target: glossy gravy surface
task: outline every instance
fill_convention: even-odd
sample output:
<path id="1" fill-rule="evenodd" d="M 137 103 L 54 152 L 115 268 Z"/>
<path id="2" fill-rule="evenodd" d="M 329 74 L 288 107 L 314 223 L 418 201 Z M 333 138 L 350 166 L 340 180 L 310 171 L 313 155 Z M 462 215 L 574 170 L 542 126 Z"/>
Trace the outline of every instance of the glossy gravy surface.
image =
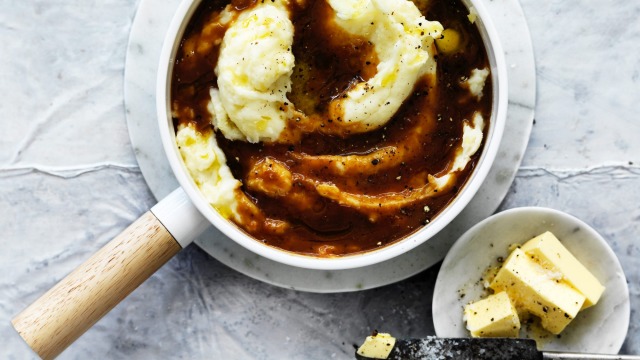
<path id="1" fill-rule="evenodd" d="M 346 92 L 356 82 L 375 76 L 377 60 L 373 45 L 364 39 L 342 31 L 329 21 L 333 11 L 324 0 L 307 0 L 304 6 L 295 5 L 289 8 L 295 29 L 293 51 L 296 63 L 292 77 L 292 92 L 288 95 L 297 110 L 319 124 L 318 131 L 299 133 L 301 125 L 292 120 L 285 131 L 298 134 L 286 143 L 273 144 L 230 141 L 219 133 L 215 134 L 234 176 L 243 181 L 243 191 L 268 219 L 284 221 L 289 225 L 284 232 L 275 232 L 261 226 L 243 229 L 260 242 L 294 252 L 323 256 L 344 255 L 373 249 L 399 240 L 427 225 L 454 198 L 473 170 L 482 147 L 456 178 L 456 183 L 450 190 L 420 201 L 408 201 L 399 207 L 383 201 L 388 194 L 409 197 L 413 190 L 426 184 L 428 174 L 443 174 L 451 165 L 455 147 L 461 143 L 463 121 L 471 119 L 474 112 L 480 112 L 487 122 L 490 117 L 492 86 L 489 77 L 480 100 L 473 98 L 462 84 L 473 69 L 488 68 L 487 56 L 477 29 L 467 18 L 468 11 L 459 1 L 437 0 L 415 3 L 427 19 L 440 21 L 444 27 L 456 29 L 461 35 L 462 50 L 451 55 L 437 54 L 437 77 L 420 79 L 413 91 L 387 125 L 377 130 L 361 134 L 340 133 L 331 129 L 335 127 L 326 115 L 328 103 Z M 195 14 L 185 33 L 174 67 L 172 86 L 172 107 L 175 125 L 193 123 L 201 133 L 212 132 L 211 115 L 207 109 L 210 87 L 217 87 L 215 69 L 220 43 L 226 29 L 215 20 L 228 1 L 205 0 Z M 365 195 L 369 206 L 364 210 L 342 205 L 319 194 L 314 184 L 329 183 L 346 192 Z M 265 187 L 278 188 L 280 179 L 270 172 L 274 164 L 285 166 L 292 176 L 292 185 L 286 194 L 275 195 L 255 190 L 251 185 L 257 173 Z M 230 6 L 241 11 L 255 6 L 255 0 L 231 1 Z M 346 171 L 337 171 L 335 162 L 346 161 Z M 241 216 L 252 216 L 251 211 Z"/>

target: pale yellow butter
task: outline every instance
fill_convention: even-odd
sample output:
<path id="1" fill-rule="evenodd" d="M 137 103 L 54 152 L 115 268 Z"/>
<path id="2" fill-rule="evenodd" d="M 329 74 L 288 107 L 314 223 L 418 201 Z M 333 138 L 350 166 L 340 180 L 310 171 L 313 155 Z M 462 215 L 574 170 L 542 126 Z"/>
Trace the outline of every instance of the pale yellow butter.
<path id="1" fill-rule="evenodd" d="M 357 352 L 360 355 L 368 358 L 381 359 L 387 359 L 393 348 L 395 344 L 396 339 L 387 333 L 377 333 L 376 335 L 368 336 L 363 344 L 359 348 Z"/>
<path id="2" fill-rule="evenodd" d="M 489 296 L 482 300 L 467 305 L 464 312 L 468 329 L 473 337 L 517 337 L 520 329 L 520 322 L 515 308 L 506 292 L 503 291 Z"/>
<path id="3" fill-rule="evenodd" d="M 548 270 L 562 273 L 563 279 L 570 285 L 586 297 L 586 299 L 582 307 L 583 309 L 591 306 L 597 303 L 605 288 L 586 267 L 577 260 L 561 243 L 551 232 L 546 232 L 524 243 L 521 249 L 543 267 Z"/>
<path id="4" fill-rule="evenodd" d="M 495 292 L 506 291 L 513 302 L 519 307 L 540 318 L 542 327 L 554 334 L 559 334 L 575 317 L 585 301 L 585 296 L 561 280 L 562 274 L 550 271 L 538 264 L 520 249 L 515 249 L 509 256 L 490 285 Z"/>

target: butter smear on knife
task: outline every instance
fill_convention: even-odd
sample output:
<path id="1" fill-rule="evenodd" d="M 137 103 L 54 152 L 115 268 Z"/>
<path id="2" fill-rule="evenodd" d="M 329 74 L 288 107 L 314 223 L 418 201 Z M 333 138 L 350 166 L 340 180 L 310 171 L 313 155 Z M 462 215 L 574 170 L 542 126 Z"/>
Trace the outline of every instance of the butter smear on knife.
<path id="1" fill-rule="evenodd" d="M 394 337 L 387 333 L 378 333 L 377 331 L 372 335 L 367 337 L 364 342 L 357 351 L 357 355 L 358 354 L 367 358 L 378 359 L 387 359 L 393 348 L 395 344 L 396 340 Z"/>

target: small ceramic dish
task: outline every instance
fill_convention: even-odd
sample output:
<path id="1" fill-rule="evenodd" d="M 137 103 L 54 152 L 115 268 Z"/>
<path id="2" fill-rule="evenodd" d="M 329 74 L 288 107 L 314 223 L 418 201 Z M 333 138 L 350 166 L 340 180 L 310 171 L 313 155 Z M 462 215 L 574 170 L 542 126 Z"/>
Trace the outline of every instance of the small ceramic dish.
<path id="1" fill-rule="evenodd" d="M 571 215 L 552 209 L 536 207 L 513 208 L 497 214 L 477 224 L 460 237 L 445 257 L 435 285 L 432 311 L 436 334 L 441 337 L 469 337 L 463 318 L 463 307 L 470 302 L 480 300 L 485 291 L 481 277 L 490 266 L 496 266 L 498 257 L 506 258 L 509 253 L 509 245 L 516 243 L 521 244 L 546 231 L 551 231 L 576 258 L 591 271 L 606 289 L 597 305 L 580 312 L 559 336 L 529 332 L 524 325 L 519 336 L 537 338 L 539 348 L 550 351 L 597 353 L 618 353 L 625 339 L 629 324 L 630 314 L 629 293 L 624 273 L 616 256 L 605 240 L 590 226 Z"/>

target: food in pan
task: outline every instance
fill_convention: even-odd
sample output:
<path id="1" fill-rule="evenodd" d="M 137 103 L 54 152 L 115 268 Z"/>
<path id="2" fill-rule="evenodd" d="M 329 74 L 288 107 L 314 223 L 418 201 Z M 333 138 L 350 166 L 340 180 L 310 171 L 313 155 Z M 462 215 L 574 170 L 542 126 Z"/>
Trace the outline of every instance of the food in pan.
<path id="1" fill-rule="evenodd" d="M 469 12 L 459 1 L 357 0 L 233 0 L 203 1 L 186 29 L 173 69 L 171 101 L 177 144 L 186 167 L 208 203 L 258 241 L 289 251 L 316 256 L 339 256 L 371 250 L 393 243 L 427 225 L 452 201 L 471 175 L 485 141 L 492 104 L 492 86 L 487 56 L 480 34 L 468 17 Z"/>

